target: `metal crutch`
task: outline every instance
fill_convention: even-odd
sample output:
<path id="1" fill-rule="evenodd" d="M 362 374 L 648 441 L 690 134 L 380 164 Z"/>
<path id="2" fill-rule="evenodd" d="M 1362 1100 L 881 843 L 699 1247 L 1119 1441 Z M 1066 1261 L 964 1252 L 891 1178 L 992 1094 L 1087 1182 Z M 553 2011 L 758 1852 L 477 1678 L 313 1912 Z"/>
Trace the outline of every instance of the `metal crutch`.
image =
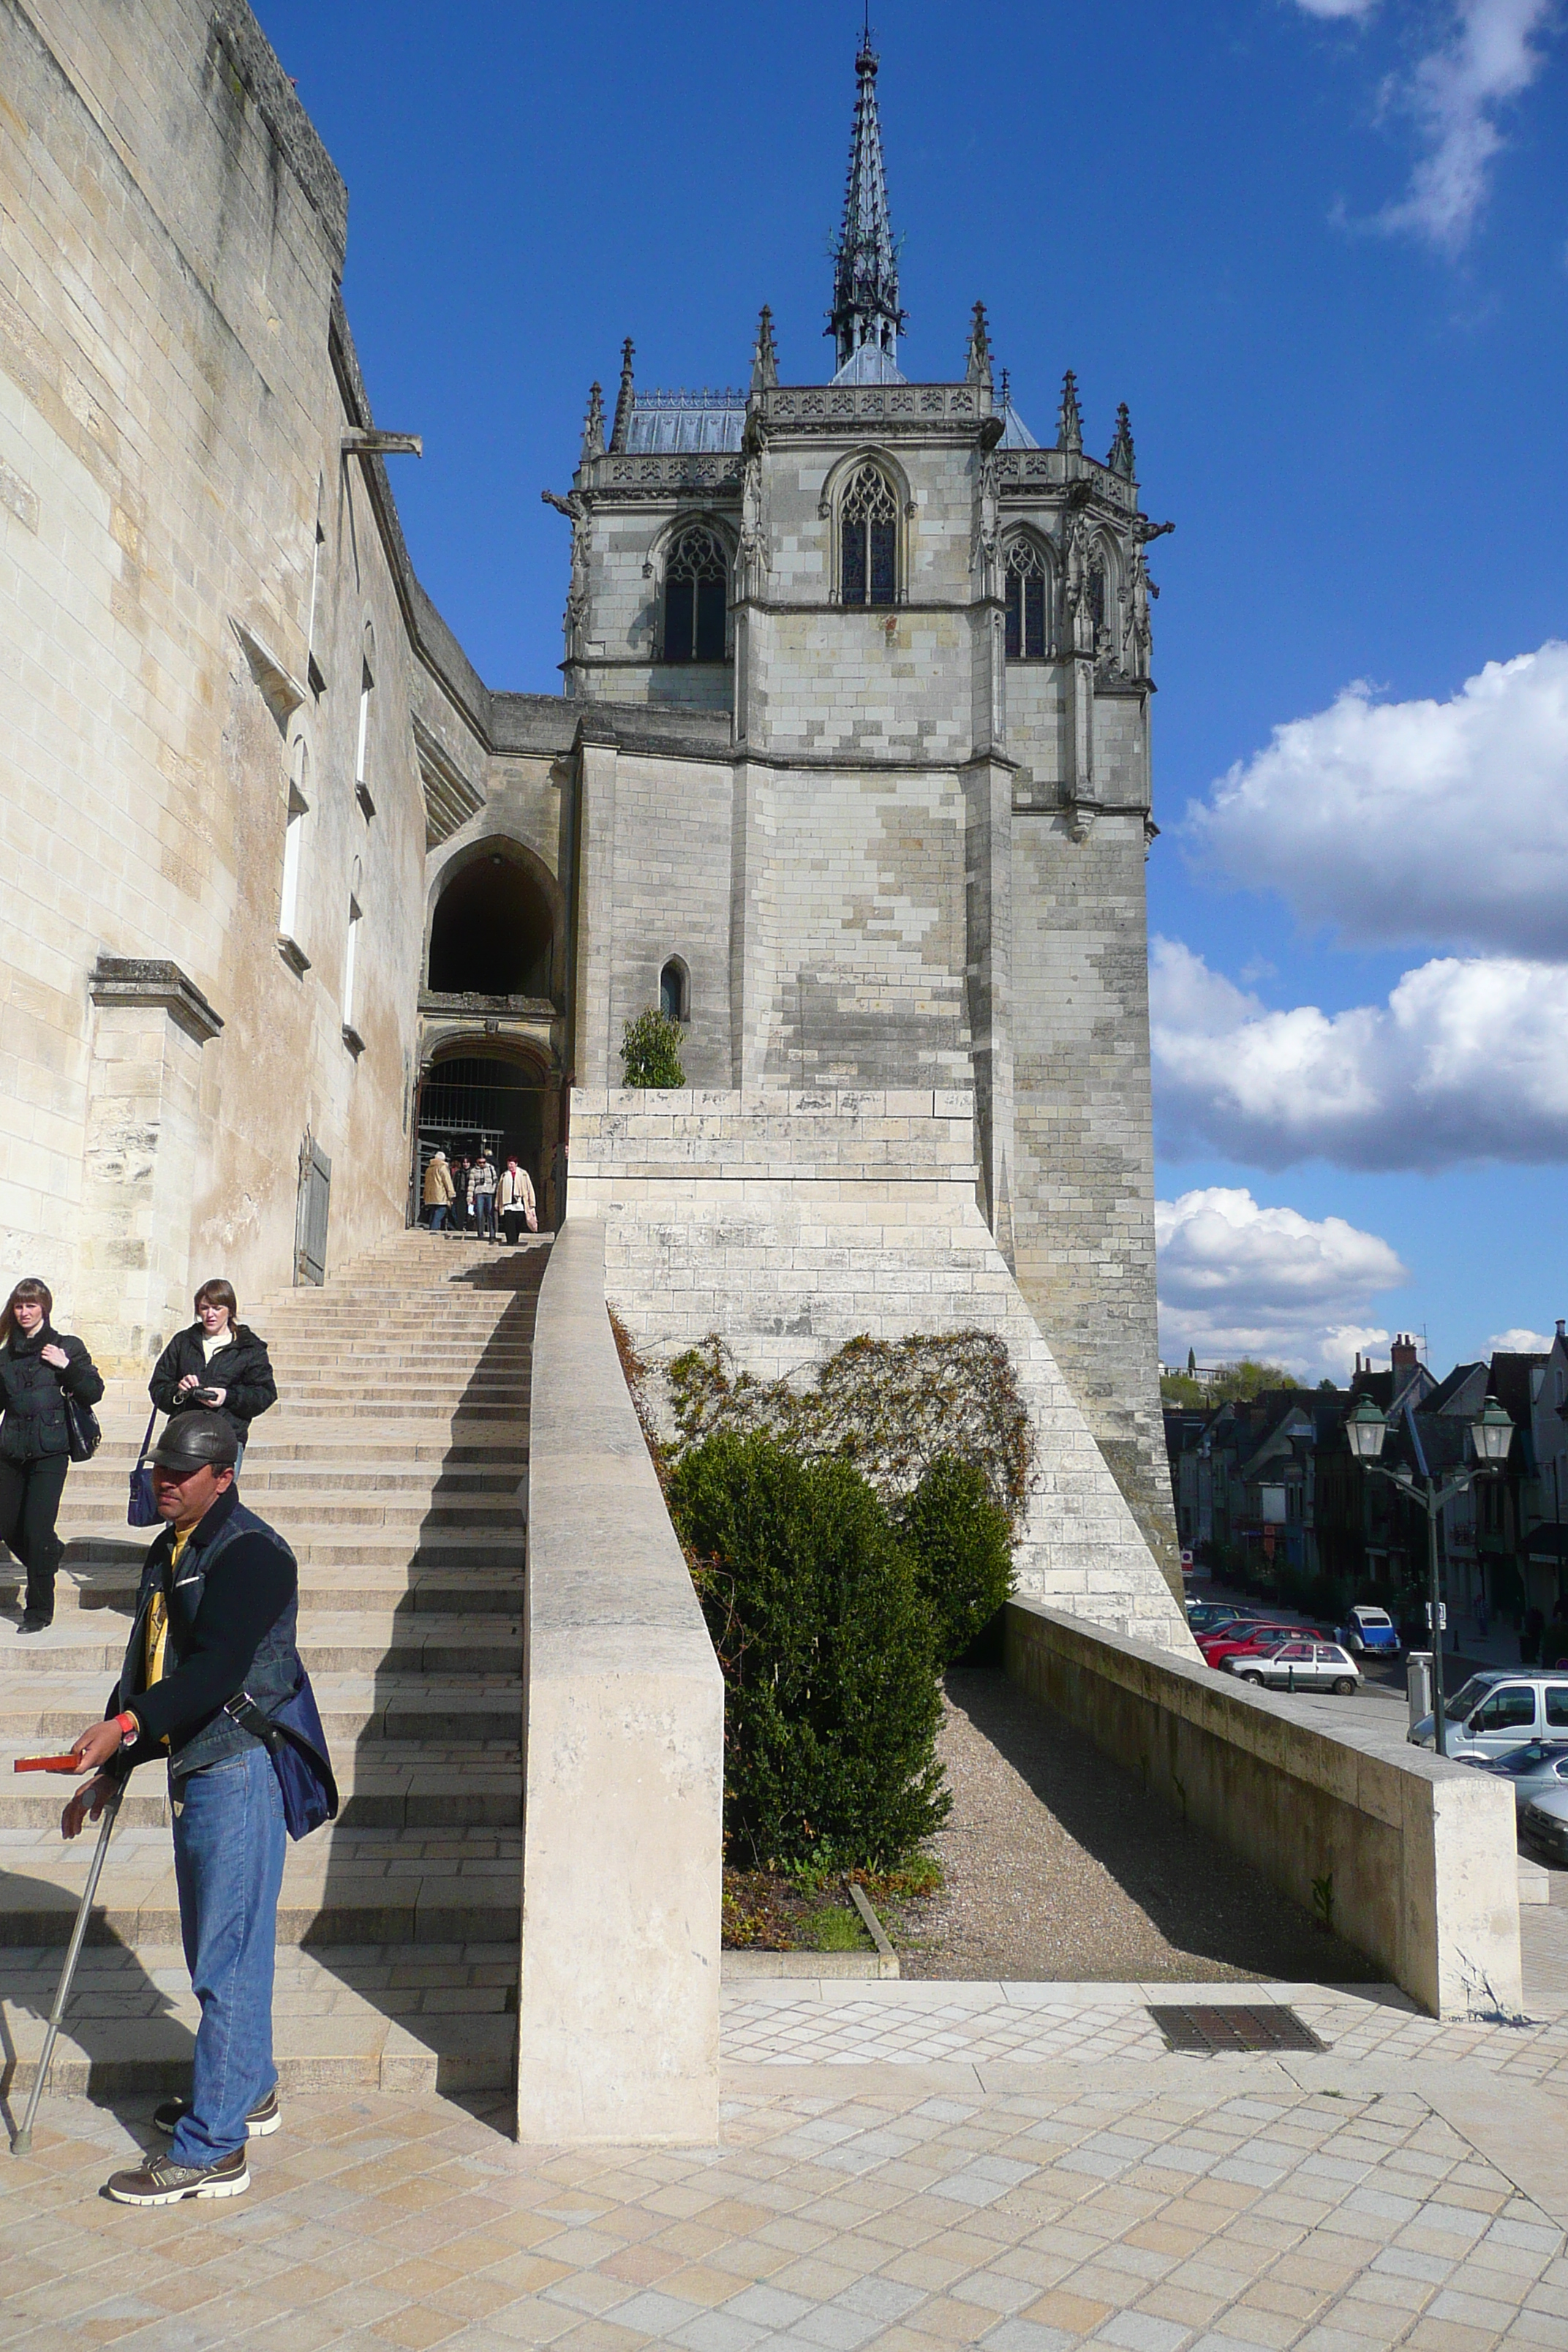
<path id="1" fill-rule="evenodd" d="M 105 1801 L 100 1832 L 65 1959 L 23 2123 L 11 2140 L 11 2153 L 19 2157 L 31 2153 L 33 2126 L 65 2011 L 113 1827 L 126 1786 L 122 1780 Z"/>

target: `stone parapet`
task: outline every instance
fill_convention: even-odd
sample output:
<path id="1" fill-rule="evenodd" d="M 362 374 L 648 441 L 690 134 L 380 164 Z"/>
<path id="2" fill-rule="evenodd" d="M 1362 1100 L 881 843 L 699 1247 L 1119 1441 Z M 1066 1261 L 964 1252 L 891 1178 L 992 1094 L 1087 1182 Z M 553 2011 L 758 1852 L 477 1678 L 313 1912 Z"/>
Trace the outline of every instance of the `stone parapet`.
<path id="1" fill-rule="evenodd" d="M 723 1683 L 682 1553 L 669 1523 L 618 1361 L 605 1302 L 605 1227 L 577 1216 L 555 1242 L 540 1297 L 533 1345 L 525 1635 L 523 1956 L 519 2009 L 518 2135 L 524 2142 L 714 2142 L 718 2137 Z"/>
<path id="2" fill-rule="evenodd" d="M 1083 1624 L 1080 1616 L 1019 1598 L 1006 1611 L 1006 1664 L 1010 1678 L 1086 1735 L 1175 1810 L 1254 1863 L 1284 1895 L 1321 1915 L 1435 2017 L 1517 2014 L 1522 1999 L 1514 1801 L 1508 1785 L 1408 1745 L 1396 1731 L 1348 1722 L 1342 1732 L 1303 1719 L 1294 1701 L 1238 1685 L 1197 1664 Z"/>
<path id="3" fill-rule="evenodd" d="M 1176 1602 L 977 1205 L 972 1097 L 963 1090 L 579 1090 L 573 1095 L 569 1218 L 604 1219 L 606 1295 L 641 1349 L 658 1360 L 718 1333 L 742 1366 L 762 1379 L 805 1374 L 851 1338 L 884 1339 L 976 1328 L 1004 1337 L 1036 1432 L 1037 1473 L 1015 1553 L 1019 1589 L 1114 1630 L 1192 1654 L 1190 1637 Z"/>

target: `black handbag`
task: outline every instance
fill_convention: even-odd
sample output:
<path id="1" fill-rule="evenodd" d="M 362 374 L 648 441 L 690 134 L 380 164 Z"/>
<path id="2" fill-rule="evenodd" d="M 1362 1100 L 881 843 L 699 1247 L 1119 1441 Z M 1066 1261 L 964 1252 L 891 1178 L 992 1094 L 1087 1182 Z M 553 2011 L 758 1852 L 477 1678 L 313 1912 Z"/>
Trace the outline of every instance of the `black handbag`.
<path id="1" fill-rule="evenodd" d="M 71 1461 L 83 1462 L 92 1458 L 101 1442 L 101 1429 L 92 1408 L 62 1389 L 62 1400 L 68 1432 L 68 1452 Z"/>
<path id="2" fill-rule="evenodd" d="M 129 1475 L 130 1493 L 127 1518 L 129 1526 L 142 1528 L 157 1524 L 160 1518 L 153 1495 L 152 1471 L 144 1460 L 158 1412 L 154 1405 L 141 1444 L 136 1464 Z"/>

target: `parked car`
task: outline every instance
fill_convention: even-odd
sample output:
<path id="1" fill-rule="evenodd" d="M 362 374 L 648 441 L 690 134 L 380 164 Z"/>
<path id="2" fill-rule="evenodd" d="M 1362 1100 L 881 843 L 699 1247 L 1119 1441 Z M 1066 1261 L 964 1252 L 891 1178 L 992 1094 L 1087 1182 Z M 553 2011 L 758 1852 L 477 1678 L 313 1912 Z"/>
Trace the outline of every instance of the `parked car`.
<path id="1" fill-rule="evenodd" d="M 1489 1668 L 1472 1676 L 1447 1703 L 1444 1753 L 1458 1759 L 1505 1756 L 1531 1740 L 1568 1735 L 1568 1674 L 1537 1667 Z M 1413 1726 L 1406 1737 L 1411 1743 L 1430 1748 L 1435 1744 L 1433 1717 L 1428 1713 Z"/>
<path id="2" fill-rule="evenodd" d="M 1542 1849 L 1555 1863 L 1568 1867 L 1568 1788 L 1537 1796 L 1527 1805 L 1522 1817 L 1522 1829 L 1528 1840 Z"/>
<path id="3" fill-rule="evenodd" d="M 1529 1804 L 1541 1795 L 1568 1790 L 1568 1737 L 1550 1740 L 1531 1739 L 1505 1756 L 1488 1759 L 1471 1757 L 1465 1759 L 1472 1767 L 1508 1780 L 1513 1784 L 1517 1812 L 1522 1817 Z"/>
<path id="4" fill-rule="evenodd" d="M 1225 1626 L 1243 1619 L 1247 1612 L 1235 1603 L 1187 1601 L 1186 1614 L 1190 1629 L 1197 1638 L 1207 1633 L 1216 1632 Z"/>
<path id="5" fill-rule="evenodd" d="M 1288 1640 L 1262 1654 L 1235 1654 L 1223 1660 L 1223 1670 L 1247 1683 L 1274 1688 L 1313 1690 L 1330 1689 L 1341 1696 L 1353 1695 L 1362 1680 L 1358 1667 L 1347 1650 L 1337 1643 L 1311 1639 Z"/>
<path id="6" fill-rule="evenodd" d="M 1397 1655 L 1401 1646 L 1399 1633 L 1387 1612 L 1378 1606 L 1358 1605 L 1350 1611 L 1345 1630 L 1345 1644 L 1356 1654 Z"/>
<path id="7" fill-rule="evenodd" d="M 1220 1667 L 1230 1655 L 1244 1654 L 1262 1656 L 1284 1640 L 1327 1638 L 1318 1628 L 1297 1622 L 1262 1621 L 1244 1621 L 1218 1630 L 1213 1635 L 1198 1639 L 1198 1646 L 1207 1664 Z"/>

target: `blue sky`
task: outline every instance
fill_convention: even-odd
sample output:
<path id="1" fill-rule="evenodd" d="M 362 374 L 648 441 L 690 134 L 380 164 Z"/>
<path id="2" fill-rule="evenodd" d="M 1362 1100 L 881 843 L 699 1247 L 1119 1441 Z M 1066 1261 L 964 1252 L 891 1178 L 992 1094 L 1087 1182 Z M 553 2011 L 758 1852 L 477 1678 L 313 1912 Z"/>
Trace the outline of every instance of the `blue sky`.
<path id="1" fill-rule="evenodd" d="M 1078 370 L 1090 446 L 1109 446 L 1118 400 L 1131 403 L 1145 508 L 1178 526 L 1156 549 L 1156 814 L 1164 830 L 1149 866 L 1156 1013 L 1167 1347 L 1207 1360 L 1254 1344 L 1317 1375 L 1366 1333 L 1424 1326 L 1439 1365 L 1568 1311 L 1568 681 L 1563 384 L 1568 380 L 1568 28 L 1547 0 L 1126 0 L 1114 14 L 1004 0 L 984 12 L 895 0 L 874 12 L 890 192 L 910 328 L 900 357 L 913 376 L 958 373 L 971 304 L 983 296 L 1021 414 L 1049 438 L 1063 368 Z M 859 10 L 839 0 L 668 10 L 260 0 L 258 13 L 351 188 L 347 302 L 379 422 L 425 434 L 426 457 L 394 475 L 411 549 L 425 583 L 491 684 L 556 688 L 566 528 L 538 493 L 567 487 L 590 378 L 612 384 L 627 332 L 645 384 L 743 382 L 758 306 L 773 304 L 786 381 L 825 371 L 828 260 L 847 152 Z"/>

